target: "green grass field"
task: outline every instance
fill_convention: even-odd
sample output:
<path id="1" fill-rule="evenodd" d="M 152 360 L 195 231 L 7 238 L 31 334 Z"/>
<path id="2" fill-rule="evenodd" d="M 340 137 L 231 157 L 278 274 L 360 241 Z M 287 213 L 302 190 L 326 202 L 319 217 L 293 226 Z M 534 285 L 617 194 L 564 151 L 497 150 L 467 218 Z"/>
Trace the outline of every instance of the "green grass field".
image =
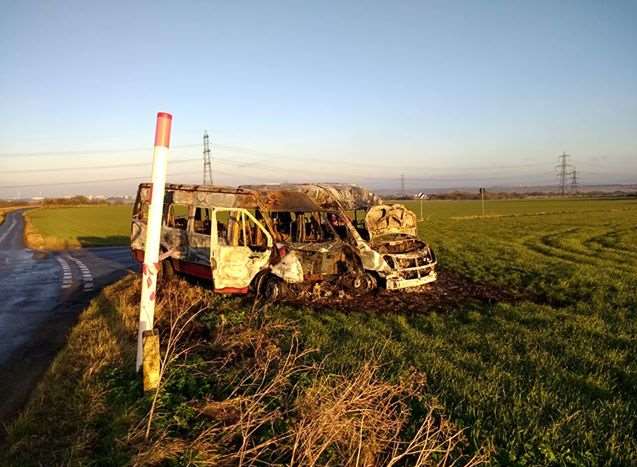
<path id="1" fill-rule="evenodd" d="M 455 421 L 471 428 L 470 432 L 476 443 L 491 438 L 497 448 L 496 461 L 502 464 L 561 465 L 634 465 L 637 461 L 637 231 L 637 202 L 597 200 L 549 201 L 500 201 L 487 204 L 487 213 L 511 217 L 464 218 L 480 214 L 480 202 L 445 201 L 423 202 L 426 221 L 420 225 L 420 234 L 435 247 L 442 270 L 457 271 L 472 279 L 528 294 L 529 299 L 519 303 L 471 304 L 433 314 L 407 316 L 394 309 L 383 315 L 328 313 L 319 314 L 289 309 L 287 315 L 301 321 L 310 345 L 319 345 L 331 354 L 330 365 L 353 365 L 366 350 L 385 341 L 384 359 L 394 373 L 411 364 L 427 373 L 431 386 Z M 419 203 L 411 203 L 412 210 L 419 213 Z"/>
<path id="2" fill-rule="evenodd" d="M 132 205 L 98 205 L 96 206 L 41 208 L 28 211 L 26 214 L 28 222 L 26 237 L 31 247 L 56 249 L 68 247 L 120 245 L 127 245 L 130 241 L 130 228 Z"/>
<path id="3" fill-rule="evenodd" d="M 423 201 L 424 222 L 419 223 L 420 235 L 431 243 L 438 256 L 441 273 L 456 272 L 471 280 L 511 292 L 518 300 L 492 303 L 473 300 L 427 312 L 407 312 L 388 305 L 386 312 L 343 312 L 337 308 L 317 310 L 285 305 L 271 307 L 265 321 L 294 320 L 302 346 L 319 350 L 303 358 L 307 363 L 320 362 L 324 373 L 351 375 L 373 354 L 380 360 L 382 379 L 396 382 L 410 377 L 414 368 L 426 375 L 425 401 L 436 401 L 455 426 L 466 429 L 469 452 L 476 452 L 480 446 L 493 445 L 492 465 L 637 465 L 637 250 L 637 200 L 520 200 L 487 202 L 487 217 L 480 219 L 480 201 Z M 148 448 L 125 441 L 147 407 L 131 398 L 130 360 L 105 364 L 101 371 L 94 370 L 96 356 L 87 351 L 87 370 L 74 377 L 84 385 L 94 381 L 107 381 L 102 399 L 89 405 L 109 407 L 96 415 L 80 417 L 54 458 L 65 461 L 64 452 L 92 458 L 113 452 L 101 442 L 77 444 L 74 438 L 89 423 L 96 438 L 117 439 L 118 451 L 128 462 L 134 454 Z M 192 410 L 200 401 L 228 397 L 220 387 L 219 378 L 236 379 L 242 373 L 230 363 L 225 377 L 209 367 L 213 343 L 203 343 L 204 348 L 185 358 L 168 374 L 168 382 L 162 392 L 156 435 L 169 433 L 167 440 L 190 443 L 207 426 Z M 48 414 L 52 407 L 69 405 L 55 400 L 55 392 L 43 390 L 25 417 L 10 433 L 13 447 L 41 439 L 43 460 L 51 455 L 40 428 L 65 413 Z M 212 308 L 198 319 L 201 328 L 210 329 L 213 337 L 219 326 L 247 322 L 250 304 L 233 297 L 216 297 Z M 417 429 L 419 409 L 416 403 L 405 436 Z M 103 313 L 107 320 L 121 313 L 123 308 L 110 304 Z M 187 465 L 182 454 L 166 454 L 177 465 Z M 282 426 L 274 424 L 264 436 L 272 436 Z M 409 206 L 419 215 L 419 202 L 409 202 Z M 294 389 L 309 383 L 301 376 Z M 285 396 L 275 402 L 284 405 Z M 27 460 L 22 453 L 15 459 Z M 64 367 L 64 358 L 56 368 Z"/>

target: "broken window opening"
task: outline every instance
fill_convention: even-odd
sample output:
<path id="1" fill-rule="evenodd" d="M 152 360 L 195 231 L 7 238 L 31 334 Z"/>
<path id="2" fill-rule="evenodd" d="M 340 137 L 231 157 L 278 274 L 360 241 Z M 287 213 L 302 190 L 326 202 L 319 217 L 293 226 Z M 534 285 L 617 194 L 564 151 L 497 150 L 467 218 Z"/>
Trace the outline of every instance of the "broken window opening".
<path id="1" fill-rule="evenodd" d="M 211 214 L 209 208 L 196 207 L 194 215 L 193 232 L 201 234 L 210 235 L 211 229 Z"/>
<path id="2" fill-rule="evenodd" d="M 271 213 L 272 223 L 275 235 L 280 240 L 295 243 L 312 243 L 330 241 L 336 239 L 336 233 L 330 224 L 328 217 L 326 212 L 302 212 L 276 211 Z"/>
<path id="3" fill-rule="evenodd" d="M 366 228 L 365 221 L 369 208 L 360 208 L 351 210 L 344 212 L 353 227 L 358 233 L 365 241 L 369 241 L 370 235 Z"/>
<path id="4" fill-rule="evenodd" d="M 188 223 L 188 218 L 189 206 L 182 204 L 170 204 L 168 208 L 167 212 L 165 216 L 165 226 L 175 228 L 181 230 L 186 230 Z"/>
<path id="5" fill-rule="evenodd" d="M 221 210 L 216 212 L 217 230 L 219 244 L 228 246 L 241 247 L 247 247 L 256 252 L 262 252 L 268 249 L 267 238 L 263 231 L 248 214 L 245 210 Z"/>
<path id="6" fill-rule="evenodd" d="M 368 213 L 370 209 L 360 209 L 354 211 L 353 223 L 355 228 L 361 237 L 366 241 L 370 241 L 370 234 L 366 227 L 365 220 Z"/>
<path id="7" fill-rule="evenodd" d="M 142 221 L 147 221 L 148 219 L 149 207 L 149 203 L 143 202 L 140 201 L 140 205 L 136 208 L 136 212 L 135 219 Z"/>

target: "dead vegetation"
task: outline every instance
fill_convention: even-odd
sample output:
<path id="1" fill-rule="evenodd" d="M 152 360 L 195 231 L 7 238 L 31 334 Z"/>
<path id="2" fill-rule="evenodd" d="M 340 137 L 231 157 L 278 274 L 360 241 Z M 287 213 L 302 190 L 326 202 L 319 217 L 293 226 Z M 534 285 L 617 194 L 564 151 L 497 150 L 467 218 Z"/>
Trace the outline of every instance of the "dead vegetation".
<path id="1" fill-rule="evenodd" d="M 425 401 L 426 377 L 414 371 L 393 382 L 383 380 L 381 366 L 372 354 L 359 369 L 341 374 L 326 373 L 315 349 L 305 349 L 294 324 L 267 319 L 233 322 L 236 317 L 216 313 L 213 327 L 209 321 L 213 296 L 192 296 L 190 288 L 170 287 L 161 299 L 160 327 L 166 330 L 161 384 L 145 417 L 129 435 L 127 441 L 135 447 L 134 465 L 159 465 L 179 457 L 193 465 L 282 465 L 325 466 L 448 465 L 459 462 L 463 465 L 478 465 L 487 459 L 486 451 L 470 457 L 462 455 L 467 443 L 462 431 L 445 418 L 440 408 Z M 202 384 L 213 381 L 215 388 L 198 397 L 192 397 L 175 406 L 170 396 L 179 378 L 189 378 Z M 407 428 L 415 423 L 410 406 L 414 403 L 427 407 L 415 433 L 407 437 Z M 189 413 L 186 432 L 175 413 Z"/>
<path id="2" fill-rule="evenodd" d="M 471 457 L 462 457 L 462 447 L 466 440 L 460 430 L 442 416 L 438 407 L 430 406 L 417 432 L 409 440 L 404 440 L 402 434 L 411 416 L 409 401 L 420 397 L 421 392 L 425 389 L 424 376 L 414 373 L 396 383 L 384 381 L 379 375 L 380 367 L 376 360 L 367 361 L 354 375 L 330 375 L 322 377 L 309 387 L 297 401 L 298 421 L 293 430 L 294 443 L 290 465 L 390 466 L 407 464 L 412 466 L 449 465 L 460 460 L 466 465 L 479 465 L 487 459 L 486 453 Z"/>
<path id="3" fill-rule="evenodd" d="M 106 289 L 92 304 L 70 336 L 67 349 L 60 354 L 23 415 L 9 430 L 8 448 L 0 457 L 4 465 L 79 465 L 107 463 L 111 465 L 199 465 L 232 466 L 275 465 L 302 466 L 475 465 L 487 460 L 487 453 L 470 446 L 464 432 L 449 421 L 427 393 L 426 377 L 414 371 L 388 380 L 376 355 L 369 355 L 358 368 L 326 371 L 329 356 L 303 346 L 304 339 L 294 325 L 267 315 L 254 319 L 241 300 L 223 298 L 180 280 L 162 289 L 156 310 L 157 326 L 162 332 L 162 379 L 158 392 L 141 398 L 141 385 L 134 375 L 136 314 L 139 292 L 138 281 L 130 276 L 121 283 Z"/>

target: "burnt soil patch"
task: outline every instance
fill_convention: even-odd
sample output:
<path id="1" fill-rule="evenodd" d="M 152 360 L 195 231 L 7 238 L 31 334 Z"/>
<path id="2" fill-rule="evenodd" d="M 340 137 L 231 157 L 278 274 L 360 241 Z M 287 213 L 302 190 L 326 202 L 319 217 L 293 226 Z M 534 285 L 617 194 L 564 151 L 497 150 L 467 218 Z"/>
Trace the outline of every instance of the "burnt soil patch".
<path id="1" fill-rule="evenodd" d="M 528 298 L 521 293 L 506 289 L 501 286 L 475 282 L 461 275 L 447 271 L 440 271 L 435 282 L 413 289 L 392 291 L 382 290 L 363 295 L 353 296 L 328 286 L 322 285 L 319 292 L 301 294 L 285 299 L 283 303 L 309 307 L 317 310 L 330 309 L 338 309 L 345 312 L 368 312 L 381 313 L 394 312 L 423 313 L 437 311 L 446 311 L 456 308 L 460 305 L 471 303 L 515 302 Z"/>

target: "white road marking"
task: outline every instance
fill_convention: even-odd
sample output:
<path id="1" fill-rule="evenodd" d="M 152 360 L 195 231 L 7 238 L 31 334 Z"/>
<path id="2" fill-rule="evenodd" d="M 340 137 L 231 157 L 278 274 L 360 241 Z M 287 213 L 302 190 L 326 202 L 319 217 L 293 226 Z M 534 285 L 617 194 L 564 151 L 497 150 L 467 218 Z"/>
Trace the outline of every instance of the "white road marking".
<path id="1" fill-rule="evenodd" d="M 94 285 L 93 281 L 93 277 L 88 267 L 80 260 L 72 256 L 68 255 L 67 254 L 67 258 L 74 262 L 80 270 L 82 277 L 83 283 L 83 287 L 85 291 L 89 291 L 93 290 Z"/>
<path id="2" fill-rule="evenodd" d="M 72 275 L 70 267 L 67 261 L 65 261 L 61 256 L 56 256 L 56 259 L 62 268 L 63 274 L 63 279 L 62 288 L 64 289 L 72 287 Z"/>
<path id="3" fill-rule="evenodd" d="M 5 232 L 5 233 L 0 236 L 0 243 L 4 240 L 11 231 L 15 225 L 16 223 L 14 218 L 13 220 L 12 218 L 11 223 Z"/>

